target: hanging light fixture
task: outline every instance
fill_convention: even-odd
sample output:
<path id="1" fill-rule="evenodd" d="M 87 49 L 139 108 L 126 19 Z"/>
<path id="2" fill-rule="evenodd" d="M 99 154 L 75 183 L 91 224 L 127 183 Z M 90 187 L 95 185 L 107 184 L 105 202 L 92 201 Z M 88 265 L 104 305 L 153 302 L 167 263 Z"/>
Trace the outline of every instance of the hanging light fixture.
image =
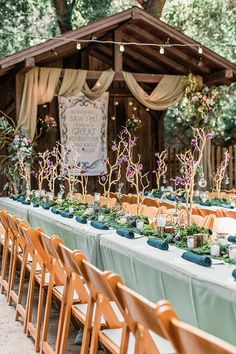
<path id="1" fill-rule="evenodd" d="M 76 47 L 77 50 L 81 50 L 81 46 L 80 42 L 77 42 Z"/>
<path id="2" fill-rule="evenodd" d="M 198 49 L 198 53 L 201 54 L 203 54 L 203 50 L 202 47 L 199 47 Z"/>
<path id="3" fill-rule="evenodd" d="M 164 53 L 164 46 L 161 46 L 160 49 L 160 54 L 163 55 Z"/>
<path id="4" fill-rule="evenodd" d="M 120 52 L 124 52 L 125 50 L 125 48 L 123 44 L 121 42 L 119 47 L 120 51 Z"/>

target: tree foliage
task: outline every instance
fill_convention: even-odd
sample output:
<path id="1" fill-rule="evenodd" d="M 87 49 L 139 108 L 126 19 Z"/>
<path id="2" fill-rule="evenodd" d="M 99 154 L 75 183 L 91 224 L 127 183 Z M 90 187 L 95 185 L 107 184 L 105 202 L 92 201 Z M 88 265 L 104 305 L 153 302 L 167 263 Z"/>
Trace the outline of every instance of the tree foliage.
<path id="1" fill-rule="evenodd" d="M 236 54 L 232 46 L 235 42 L 236 34 L 236 26 L 232 19 L 236 18 L 236 0 L 188 0 L 184 1 L 180 0 L 169 0 L 163 14 L 163 19 L 169 24 L 176 27 L 190 37 L 200 42 L 232 62 L 236 62 Z M 214 139 L 216 143 L 226 145 L 236 143 L 236 84 L 229 86 L 222 86 L 216 89 L 219 97 L 215 111 L 215 115 L 216 119 L 214 131 Z M 188 112 L 180 101 L 176 106 L 169 109 L 165 117 L 166 138 L 166 142 L 170 144 L 185 145 L 188 143 L 191 132 L 190 126 L 194 124 L 189 118 Z"/>

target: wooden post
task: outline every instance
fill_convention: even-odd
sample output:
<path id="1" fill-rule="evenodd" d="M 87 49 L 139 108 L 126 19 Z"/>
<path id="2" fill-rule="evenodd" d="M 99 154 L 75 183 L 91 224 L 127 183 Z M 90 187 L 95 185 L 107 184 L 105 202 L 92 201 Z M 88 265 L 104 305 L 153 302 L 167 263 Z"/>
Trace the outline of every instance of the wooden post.
<path id="1" fill-rule="evenodd" d="M 116 44 L 114 44 L 114 68 L 115 72 L 121 72 L 123 69 L 123 52 L 121 52 L 119 46 Z M 119 31 L 114 31 L 114 41 L 122 43 L 122 33 Z"/>
<path id="2" fill-rule="evenodd" d="M 24 83 L 24 74 L 22 73 L 17 73 L 15 79 L 15 91 L 16 101 L 15 99 L 16 105 L 16 122 L 17 122 L 19 118 L 20 108 L 22 98 Z"/>

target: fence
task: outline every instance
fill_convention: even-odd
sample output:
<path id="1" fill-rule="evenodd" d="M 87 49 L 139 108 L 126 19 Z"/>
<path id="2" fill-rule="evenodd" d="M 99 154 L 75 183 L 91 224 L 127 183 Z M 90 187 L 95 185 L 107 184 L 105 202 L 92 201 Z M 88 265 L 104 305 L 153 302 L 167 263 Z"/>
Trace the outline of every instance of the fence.
<path id="1" fill-rule="evenodd" d="M 210 150 L 210 162 L 211 170 L 208 176 L 212 176 L 216 170 L 217 167 L 224 158 L 224 154 L 228 149 L 230 157 L 229 165 L 227 169 L 227 174 L 229 177 L 229 182 L 228 186 L 223 183 L 222 187 L 225 189 L 229 189 L 236 188 L 236 145 L 230 146 L 226 148 L 226 147 L 211 145 Z M 186 150 L 177 149 L 177 148 L 168 147 L 168 156 L 167 163 L 168 167 L 167 178 L 169 181 L 173 178 L 180 174 L 180 167 L 181 169 L 180 163 L 176 156 L 176 154 L 184 153 Z M 212 179 L 209 183 L 212 184 Z M 206 166 L 205 169 L 206 171 Z"/>

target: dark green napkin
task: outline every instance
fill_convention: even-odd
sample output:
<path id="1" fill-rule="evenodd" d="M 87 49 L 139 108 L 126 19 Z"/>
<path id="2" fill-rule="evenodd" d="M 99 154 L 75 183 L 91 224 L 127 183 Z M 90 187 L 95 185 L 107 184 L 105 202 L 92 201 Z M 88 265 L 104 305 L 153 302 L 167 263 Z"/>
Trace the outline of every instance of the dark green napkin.
<path id="1" fill-rule="evenodd" d="M 203 266 L 207 267 L 211 266 L 212 262 L 210 257 L 203 256 L 189 251 L 190 252 L 185 252 L 182 254 L 182 258 L 184 258 L 184 259 L 195 263 Z"/>
<path id="2" fill-rule="evenodd" d="M 201 201 L 197 204 L 204 206 L 211 206 L 211 204 L 209 202 L 205 202 Z"/>
<path id="3" fill-rule="evenodd" d="M 162 194 L 160 193 L 154 193 L 153 196 L 155 198 L 161 198 Z"/>
<path id="4" fill-rule="evenodd" d="M 39 204 L 37 203 L 33 203 L 33 207 L 36 207 L 34 208 L 39 207 Z"/>
<path id="5" fill-rule="evenodd" d="M 103 224 L 95 220 L 92 220 L 91 222 L 91 226 L 98 229 L 103 230 L 107 230 L 110 228 L 105 224 Z"/>
<path id="6" fill-rule="evenodd" d="M 76 218 L 75 218 L 77 222 L 84 224 L 87 224 L 87 222 L 86 218 L 85 218 L 81 216 L 76 216 Z"/>
<path id="7" fill-rule="evenodd" d="M 232 275 L 235 281 L 236 279 L 236 269 L 234 269 L 232 273 Z"/>
<path id="8" fill-rule="evenodd" d="M 56 214 L 60 214 L 60 210 L 59 210 L 55 207 L 53 207 L 50 209 L 52 213 Z"/>
<path id="9" fill-rule="evenodd" d="M 63 217 L 68 218 L 73 218 L 74 214 L 73 216 L 73 213 L 68 212 L 64 211 L 60 211 L 60 215 Z"/>
<path id="10" fill-rule="evenodd" d="M 234 209 L 234 207 L 228 204 L 222 204 L 221 207 L 228 209 Z"/>
<path id="11" fill-rule="evenodd" d="M 22 200 L 21 203 L 25 205 L 29 205 L 32 203 L 28 200 Z"/>
<path id="12" fill-rule="evenodd" d="M 120 228 L 116 230 L 117 234 L 123 237 L 130 238 L 128 239 L 133 239 L 134 237 L 134 232 L 124 229 Z"/>
<path id="13" fill-rule="evenodd" d="M 43 209 L 48 210 L 50 209 L 50 206 L 48 204 L 44 203 L 43 202 L 42 207 Z"/>
<path id="14" fill-rule="evenodd" d="M 168 243 L 160 239 L 156 238 L 149 238 L 147 241 L 148 244 L 156 248 L 163 250 L 168 250 L 169 248 L 169 247 Z"/>
<path id="15" fill-rule="evenodd" d="M 227 239 L 228 241 L 232 243 L 236 243 L 236 236 L 229 236 Z"/>

